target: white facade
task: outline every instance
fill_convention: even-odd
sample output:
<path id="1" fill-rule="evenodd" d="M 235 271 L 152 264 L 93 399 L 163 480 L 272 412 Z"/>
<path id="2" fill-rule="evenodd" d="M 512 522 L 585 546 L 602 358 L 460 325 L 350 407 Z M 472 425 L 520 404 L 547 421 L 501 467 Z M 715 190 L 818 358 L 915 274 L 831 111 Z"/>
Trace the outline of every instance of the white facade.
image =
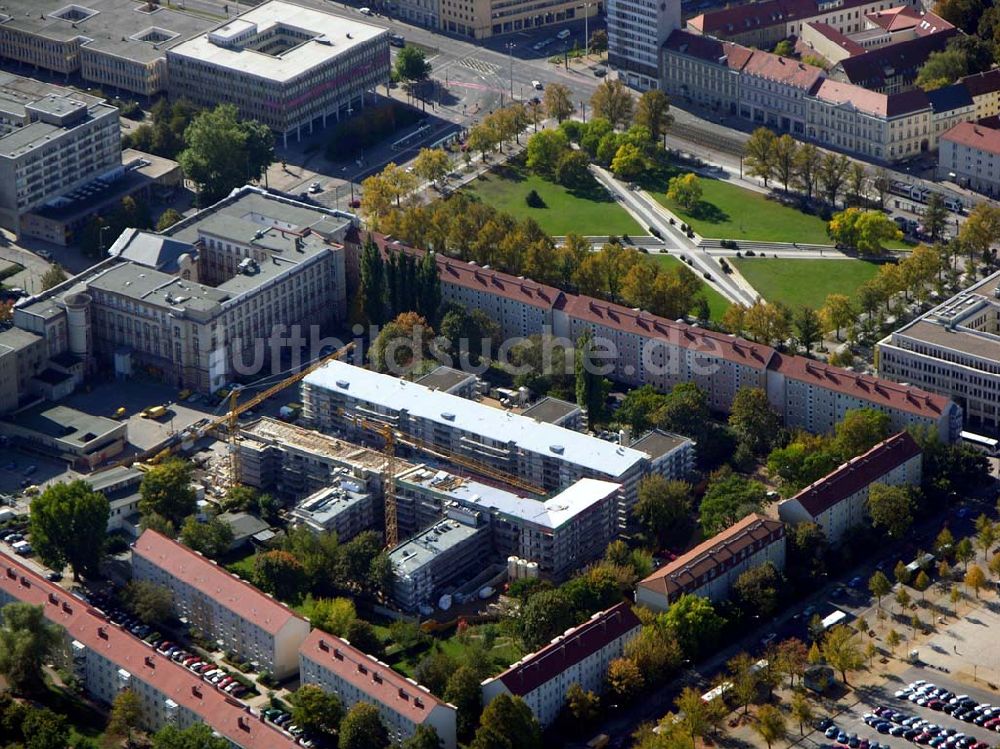
<path id="1" fill-rule="evenodd" d="M 314 630 L 300 648 L 300 679 L 302 684 L 314 684 L 337 696 L 346 710 L 358 702 L 367 702 L 376 706 L 393 742 L 398 743 L 412 736 L 419 724 L 429 725 L 435 729 L 443 749 L 456 749 L 456 708 L 437 699 L 425 688 L 395 672 L 391 667 L 360 651 L 341 638 L 327 634 L 319 630 Z"/>
<path id="2" fill-rule="evenodd" d="M 171 591 L 176 614 L 185 617 L 204 638 L 218 642 L 222 650 L 234 652 L 243 660 L 257 662 L 279 680 L 294 676 L 298 669 L 298 648 L 309 633 L 309 623 L 275 600 L 195 552 L 148 529 L 133 546 L 133 577 L 159 585 Z"/>

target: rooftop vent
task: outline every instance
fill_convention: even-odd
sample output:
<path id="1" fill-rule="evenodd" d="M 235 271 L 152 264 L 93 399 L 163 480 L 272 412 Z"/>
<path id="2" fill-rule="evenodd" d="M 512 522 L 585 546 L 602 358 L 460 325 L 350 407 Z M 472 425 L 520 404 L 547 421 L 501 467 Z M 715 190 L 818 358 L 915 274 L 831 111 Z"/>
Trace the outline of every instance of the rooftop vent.
<path id="1" fill-rule="evenodd" d="M 72 4 L 64 7 L 54 12 L 50 13 L 50 17 L 55 18 L 73 23 L 83 21 L 97 14 L 98 11 L 83 6 Z"/>

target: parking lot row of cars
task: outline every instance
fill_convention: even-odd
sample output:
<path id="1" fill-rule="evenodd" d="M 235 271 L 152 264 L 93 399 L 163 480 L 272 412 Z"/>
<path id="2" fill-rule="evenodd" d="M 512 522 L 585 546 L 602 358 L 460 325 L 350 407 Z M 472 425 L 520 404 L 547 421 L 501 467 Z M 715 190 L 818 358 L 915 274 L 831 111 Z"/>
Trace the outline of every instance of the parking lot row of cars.
<path id="1" fill-rule="evenodd" d="M 905 700 L 922 707 L 948 714 L 955 718 L 1000 733 L 1000 708 L 987 703 L 980 703 L 967 695 L 958 695 L 947 689 L 923 680 L 919 680 L 897 691 L 894 695 L 897 699 Z"/>

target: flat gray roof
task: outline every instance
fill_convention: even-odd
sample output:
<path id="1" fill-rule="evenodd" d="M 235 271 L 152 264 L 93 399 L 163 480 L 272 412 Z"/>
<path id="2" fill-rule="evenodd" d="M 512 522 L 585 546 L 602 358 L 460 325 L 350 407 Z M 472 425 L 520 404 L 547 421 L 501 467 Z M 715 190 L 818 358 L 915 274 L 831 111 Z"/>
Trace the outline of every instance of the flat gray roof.
<path id="1" fill-rule="evenodd" d="M 220 26 L 211 33 L 202 34 L 171 49 L 171 55 L 187 57 L 209 64 L 277 82 L 288 81 L 338 57 L 358 45 L 388 33 L 386 29 L 351 18 L 337 16 L 330 13 L 278 0 L 272 0 L 248 11 Z M 284 25 L 299 35 L 304 31 L 312 37 L 307 41 L 303 40 L 280 54 L 274 55 L 255 50 L 251 41 L 246 47 L 237 42 L 231 46 L 222 46 L 210 40 L 214 35 L 223 38 L 235 36 L 251 29 L 250 24 L 255 24 L 257 34 L 279 30 Z"/>
<path id="2" fill-rule="evenodd" d="M 139 0 L 4 0 L 4 9 L 0 18 L 1 25 L 62 43 L 79 37 L 84 46 L 131 60 L 148 62 L 165 56 L 165 50 L 215 26 L 220 21 L 169 8 L 162 3 L 151 13 L 145 11 L 146 3 Z M 59 18 L 59 10 L 75 5 L 97 12 L 77 20 Z M 154 41 L 142 41 L 139 37 L 152 29 L 161 30 L 166 34 L 157 35 Z"/>
<path id="3" fill-rule="evenodd" d="M 38 341 L 41 337 L 33 333 L 14 327 L 12 327 L 4 331 L 0 332 L 0 356 L 18 350 L 25 348 Z"/>
<path id="4" fill-rule="evenodd" d="M 952 349 L 985 359 L 1000 360 L 1000 337 L 960 328 L 952 330 L 943 324 L 920 319 L 895 334 L 904 338 L 910 338 L 944 348 Z"/>
<path id="5" fill-rule="evenodd" d="M 92 441 L 117 430 L 123 426 L 120 422 L 100 416 L 85 413 L 69 407 L 44 403 L 22 411 L 18 412 L 14 418 L 7 418 L 19 426 L 56 439 L 82 446 Z"/>
<path id="6" fill-rule="evenodd" d="M 464 383 L 471 378 L 475 379 L 475 375 L 445 366 L 440 366 L 422 377 L 418 378 L 416 382 L 429 388 L 448 392 L 454 388 Z"/>
<path id="7" fill-rule="evenodd" d="M 687 437 L 659 430 L 654 430 L 632 443 L 631 447 L 649 454 L 654 457 L 659 457 L 667 454 L 685 443 L 691 441 Z"/>
<path id="8" fill-rule="evenodd" d="M 549 396 L 540 400 L 529 408 L 522 412 L 523 416 L 529 417 L 542 422 L 554 423 L 581 409 L 577 405 L 554 397 Z"/>
<path id="9" fill-rule="evenodd" d="M 447 550 L 458 546 L 480 533 L 488 530 L 488 526 L 473 527 L 446 517 L 398 546 L 390 552 L 389 557 L 394 569 L 402 575 L 412 574 L 432 561 Z"/>

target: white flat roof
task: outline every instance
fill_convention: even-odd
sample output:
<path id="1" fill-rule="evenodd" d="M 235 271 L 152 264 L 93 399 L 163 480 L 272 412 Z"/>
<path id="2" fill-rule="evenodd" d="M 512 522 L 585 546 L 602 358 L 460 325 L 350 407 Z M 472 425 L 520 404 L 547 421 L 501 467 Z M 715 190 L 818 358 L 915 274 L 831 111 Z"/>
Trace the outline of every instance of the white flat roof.
<path id="1" fill-rule="evenodd" d="M 507 516 L 517 518 L 546 529 L 556 529 L 579 514 L 617 492 L 622 485 L 616 483 L 588 478 L 579 480 L 565 490 L 546 500 L 524 497 L 509 491 L 426 467 L 419 467 L 407 473 L 399 476 L 398 481 L 421 486 L 448 497 L 452 498 L 466 506 L 477 506 L 485 510 L 494 510 Z"/>
<path id="2" fill-rule="evenodd" d="M 583 467 L 607 476 L 619 476 L 650 455 L 578 432 L 446 393 L 429 389 L 421 385 L 338 361 L 332 361 L 304 378 L 304 382 L 312 386 L 344 394 L 359 400 L 377 404 L 393 411 L 406 411 L 414 417 L 442 424 L 501 443 L 515 443 L 520 449 Z"/>
<path id="3" fill-rule="evenodd" d="M 368 41 L 386 32 L 383 28 L 352 19 L 278 0 L 273 0 L 248 11 L 218 28 L 231 36 L 256 24 L 258 36 L 279 25 L 310 34 L 314 37 L 277 56 L 255 51 L 248 46 L 240 45 L 229 48 L 214 43 L 208 38 L 212 32 L 199 35 L 170 49 L 168 54 L 193 58 L 217 66 L 233 69 L 259 77 L 281 82 L 289 80 L 341 54 L 357 45 Z"/>

